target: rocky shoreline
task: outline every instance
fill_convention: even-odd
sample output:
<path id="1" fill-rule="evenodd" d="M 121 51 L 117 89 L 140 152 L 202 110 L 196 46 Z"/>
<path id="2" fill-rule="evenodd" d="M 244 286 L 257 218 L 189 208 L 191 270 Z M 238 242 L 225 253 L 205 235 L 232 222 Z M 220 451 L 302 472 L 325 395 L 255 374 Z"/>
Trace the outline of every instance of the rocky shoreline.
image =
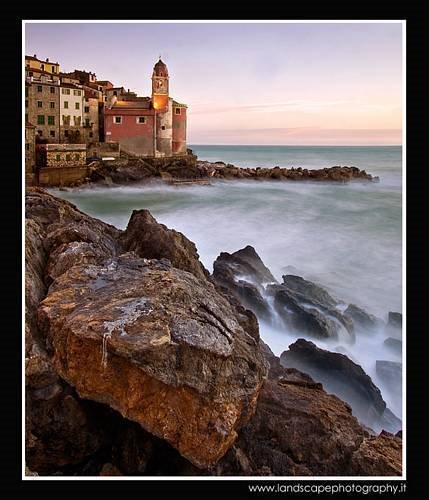
<path id="1" fill-rule="evenodd" d="M 124 232 L 80 212 L 75 206 L 38 188 L 26 189 L 26 316 L 25 339 L 26 393 L 26 463 L 28 475 L 208 475 L 267 476 L 271 475 L 396 476 L 401 474 L 402 443 L 399 420 L 390 412 L 370 378 L 344 354 L 326 352 L 302 338 L 278 358 L 260 338 L 257 317 L 272 315 L 271 303 L 282 320 L 313 338 L 335 337 L 344 329 L 352 343 L 362 323 L 382 321 L 350 305 L 348 311 L 337 312 L 337 301 L 318 285 L 289 274 L 278 284 L 252 247 L 217 257 L 212 276 L 201 264 L 195 245 L 180 233 L 158 223 L 147 210 L 134 211 Z M 318 381 L 318 371 L 327 372 L 334 366 L 342 366 L 345 387 L 351 375 L 361 405 L 358 411 Z M 387 338 L 401 337 L 397 312 L 385 327 Z M 396 367 L 379 363 L 383 373 Z M 367 423 L 372 421 L 381 431 L 373 431 Z"/>
<path id="2" fill-rule="evenodd" d="M 190 152 L 187 156 L 173 159 L 154 159 L 133 157 L 123 153 L 121 158 L 113 161 L 93 162 L 89 168 L 90 172 L 88 178 L 74 185 L 121 185 L 138 182 L 143 183 L 159 181 L 171 184 L 192 183 L 209 183 L 217 180 L 296 181 L 331 182 L 345 183 L 350 182 L 378 182 L 379 178 L 353 166 L 336 166 L 320 169 L 309 169 L 298 167 L 284 168 L 277 166 L 270 168 L 263 167 L 249 168 L 242 168 L 219 161 L 217 162 L 199 161 L 197 157 Z"/>

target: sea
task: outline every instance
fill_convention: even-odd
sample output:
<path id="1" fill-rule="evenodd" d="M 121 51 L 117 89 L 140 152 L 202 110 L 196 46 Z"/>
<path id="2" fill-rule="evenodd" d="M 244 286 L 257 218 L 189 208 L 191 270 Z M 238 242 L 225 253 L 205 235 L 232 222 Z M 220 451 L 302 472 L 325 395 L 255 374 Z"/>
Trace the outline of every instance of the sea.
<path id="1" fill-rule="evenodd" d="M 160 184 L 86 188 L 63 191 L 52 189 L 52 193 L 70 201 L 83 211 L 124 230 L 133 210 L 145 208 L 160 222 L 183 233 L 196 244 L 200 258 L 207 269 L 212 271 L 214 261 L 221 251 L 232 252 L 251 244 L 279 281 L 283 274 L 296 274 L 322 285 L 335 297 L 347 303 L 353 303 L 386 321 L 389 310 L 402 312 L 402 148 L 398 146 L 345 147 L 311 146 L 257 146 L 189 145 L 200 160 L 221 161 L 243 167 L 298 167 L 314 169 L 339 165 L 355 166 L 381 178 L 379 183 L 348 183 L 252 181 L 217 181 L 209 185 L 169 186 Z M 386 350 L 383 343 L 384 332 L 359 336 L 354 346 L 345 346 L 350 356 L 360 364 L 380 388 L 389 407 L 400 418 L 402 411 L 401 399 L 384 387 L 375 370 L 376 359 L 400 361 L 399 357 Z M 261 336 L 277 355 L 281 354 L 298 336 L 260 323 Z M 321 341 L 314 341 L 319 347 L 333 349 L 334 345 Z"/>

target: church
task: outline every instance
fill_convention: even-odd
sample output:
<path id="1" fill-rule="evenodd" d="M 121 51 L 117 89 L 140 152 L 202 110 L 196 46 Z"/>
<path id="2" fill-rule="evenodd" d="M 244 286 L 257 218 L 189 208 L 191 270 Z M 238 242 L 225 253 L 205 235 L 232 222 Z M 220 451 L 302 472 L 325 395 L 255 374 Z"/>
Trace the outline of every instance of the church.
<path id="1" fill-rule="evenodd" d="M 167 66 L 160 58 L 154 67 L 152 77 L 152 97 L 138 97 L 134 92 L 126 91 L 122 88 L 111 89 L 111 95 L 105 105 L 104 118 L 105 142 L 118 141 L 122 151 L 138 156 L 147 157 L 173 157 L 187 154 L 186 135 L 186 118 L 187 106 L 176 101 L 169 96 L 169 76 Z"/>

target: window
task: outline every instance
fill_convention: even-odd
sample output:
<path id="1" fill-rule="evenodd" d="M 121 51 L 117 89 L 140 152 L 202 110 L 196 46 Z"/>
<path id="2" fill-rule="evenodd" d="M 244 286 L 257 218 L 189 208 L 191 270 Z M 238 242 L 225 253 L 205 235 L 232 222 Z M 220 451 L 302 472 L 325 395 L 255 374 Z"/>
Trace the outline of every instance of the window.
<path id="1" fill-rule="evenodd" d="M 89 106 L 85 106 L 84 111 L 85 113 L 89 113 L 90 109 Z"/>
<path id="2" fill-rule="evenodd" d="M 78 110 L 80 109 L 80 104 L 81 103 L 77 102 L 75 104 L 75 109 Z"/>
<path id="3" fill-rule="evenodd" d="M 44 135 L 43 134 L 42 130 L 38 130 L 37 132 L 40 137 Z"/>
<path id="4" fill-rule="evenodd" d="M 93 132 L 91 132 L 93 131 L 89 132 L 89 137 L 92 138 L 93 136 Z"/>
<path id="5" fill-rule="evenodd" d="M 70 95 L 70 89 L 68 88 L 62 88 L 62 94 L 69 95 Z"/>
<path id="6" fill-rule="evenodd" d="M 77 96 L 81 96 L 81 91 L 79 90 L 74 90 L 74 95 Z"/>
<path id="7" fill-rule="evenodd" d="M 70 123 L 70 115 L 63 115 L 62 120 L 63 118 L 63 125 L 69 125 Z"/>
<path id="8" fill-rule="evenodd" d="M 54 101 L 50 101 L 50 109 L 55 109 L 55 102 Z"/>
<path id="9" fill-rule="evenodd" d="M 48 116 L 48 125 L 55 125 L 55 117 L 53 116 Z"/>
<path id="10" fill-rule="evenodd" d="M 74 119 L 74 125 L 76 126 L 80 126 L 81 124 L 81 117 L 79 116 L 75 116 L 73 117 Z"/>
<path id="11" fill-rule="evenodd" d="M 121 124 L 122 122 L 122 117 L 120 116 L 115 116 L 114 119 L 114 123 L 117 124 Z"/>
<path id="12" fill-rule="evenodd" d="M 43 88 L 41 85 L 38 85 L 37 87 L 37 91 L 40 92 L 42 92 Z"/>
<path id="13" fill-rule="evenodd" d="M 28 143 L 25 144 L 25 148 L 28 152 L 30 148 L 30 144 Z"/>
<path id="14" fill-rule="evenodd" d="M 70 161 L 71 159 L 71 155 L 70 154 L 66 154 L 66 161 Z"/>
<path id="15" fill-rule="evenodd" d="M 85 124 L 88 128 L 90 125 L 90 120 L 91 119 L 87 118 L 85 120 Z"/>
<path id="16" fill-rule="evenodd" d="M 29 104 L 28 105 L 28 100 L 25 100 L 25 107 L 28 108 Z"/>
<path id="17" fill-rule="evenodd" d="M 176 107 L 175 109 L 175 113 L 176 115 L 180 115 L 181 113 L 181 108 Z"/>
<path id="18" fill-rule="evenodd" d="M 165 130 L 165 125 L 162 125 L 161 128 L 161 130 Z"/>
<path id="19" fill-rule="evenodd" d="M 44 125 L 45 123 L 45 116 L 43 115 L 37 115 L 37 124 L 39 124 Z"/>
<path id="20" fill-rule="evenodd" d="M 25 87 L 25 97 L 28 97 L 28 87 Z"/>
<path id="21" fill-rule="evenodd" d="M 66 130 L 64 132 L 65 137 L 68 137 L 69 136 L 69 132 L 70 131 Z"/>
<path id="22" fill-rule="evenodd" d="M 42 101 L 37 101 L 37 106 L 38 108 L 42 108 L 43 106 L 43 105 Z"/>
<path id="23" fill-rule="evenodd" d="M 55 137 L 55 131 L 51 130 L 50 132 L 50 136 L 53 137 Z"/>
<path id="24" fill-rule="evenodd" d="M 117 90 L 113 91 L 113 95 L 116 96 L 117 96 L 117 91 L 115 91 Z"/>
<path id="25" fill-rule="evenodd" d="M 80 159 L 80 155 L 77 153 L 76 153 L 74 159 L 75 157 L 76 162 L 77 161 Z"/>
<path id="26" fill-rule="evenodd" d="M 146 122 L 146 118 L 143 116 L 138 116 L 136 122 L 139 124 L 144 124 Z"/>
<path id="27" fill-rule="evenodd" d="M 56 70 L 55 66 L 52 66 L 52 73 L 55 73 L 56 71 Z"/>
<path id="28" fill-rule="evenodd" d="M 28 122 L 28 113 L 25 113 L 25 121 Z"/>
<path id="29" fill-rule="evenodd" d="M 60 154 L 56 154 L 56 161 L 60 161 L 61 159 L 61 155 Z"/>
<path id="30" fill-rule="evenodd" d="M 55 87 L 52 87 L 51 85 L 50 89 L 50 93 L 53 94 L 55 93 Z"/>
<path id="31" fill-rule="evenodd" d="M 67 109 L 68 109 L 68 101 L 64 101 L 64 108 Z"/>
<path id="32" fill-rule="evenodd" d="M 29 76 L 32 77 L 33 77 L 33 72 L 29 72 Z"/>
<path id="33" fill-rule="evenodd" d="M 41 70 L 44 71 L 45 69 L 45 68 L 44 64 L 41 64 Z"/>

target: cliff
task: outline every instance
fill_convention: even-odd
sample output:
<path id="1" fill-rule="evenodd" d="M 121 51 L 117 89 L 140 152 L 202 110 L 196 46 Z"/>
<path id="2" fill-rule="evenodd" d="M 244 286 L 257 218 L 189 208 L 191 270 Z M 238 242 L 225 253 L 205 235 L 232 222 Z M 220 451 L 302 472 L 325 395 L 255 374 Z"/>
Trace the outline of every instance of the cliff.
<path id="1" fill-rule="evenodd" d="M 323 386 L 299 370 L 284 367 L 259 337 L 257 317 L 202 267 L 195 245 L 183 235 L 160 224 L 146 211 L 134 211 L 125 232 L 85 215 L 74 206 L 37 188 L 28 188 L 26 195 L 26 318 L 25 339 L 26 387 L 26 463 L 29 474 L 50 475 L 352 475 L 399 475 L 401 471 L 401 439 L 385 431 L 376 437 L 359 423 L 348 404 L 324 391 Z M 259 266 L 261 275 L 269 271 Z"/>

